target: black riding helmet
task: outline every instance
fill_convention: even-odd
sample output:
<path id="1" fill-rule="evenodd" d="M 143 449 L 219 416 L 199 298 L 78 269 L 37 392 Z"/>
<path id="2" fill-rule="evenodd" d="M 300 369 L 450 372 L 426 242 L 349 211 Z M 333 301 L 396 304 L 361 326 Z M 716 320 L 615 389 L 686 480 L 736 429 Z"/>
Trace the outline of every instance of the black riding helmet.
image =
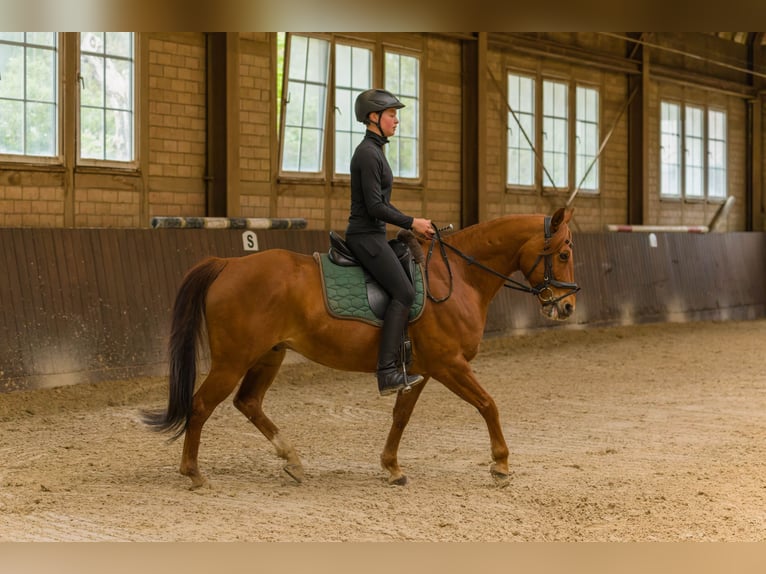
<path id="1" fill-rule="evenodd" d="M 363 92 L 358 95 L 355 102 L 355 113 L 357 121 L 366 125 L 370 122 L 368 115 L 373 112 L 381 112 L 387 109 L 392 108 L 399 109 L 406 106 L 391 93 L 382 89 L 371 89 Z M 379 121 L 375 124 L 382 133 Z"/>

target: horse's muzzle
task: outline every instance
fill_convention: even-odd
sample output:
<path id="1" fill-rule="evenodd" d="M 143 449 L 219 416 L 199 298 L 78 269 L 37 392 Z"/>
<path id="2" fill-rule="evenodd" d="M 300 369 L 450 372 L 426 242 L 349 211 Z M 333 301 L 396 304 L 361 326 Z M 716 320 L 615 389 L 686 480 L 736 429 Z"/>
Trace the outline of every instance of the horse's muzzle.
<path id="1" fill-rule="evenodd" d="M 574 303 L 568 300 L 569 297 L 550 302 L 543 302 L 541 309 L 543 315 L 552 320 L 565 321 L 574 313 L 575 307 Z"/>

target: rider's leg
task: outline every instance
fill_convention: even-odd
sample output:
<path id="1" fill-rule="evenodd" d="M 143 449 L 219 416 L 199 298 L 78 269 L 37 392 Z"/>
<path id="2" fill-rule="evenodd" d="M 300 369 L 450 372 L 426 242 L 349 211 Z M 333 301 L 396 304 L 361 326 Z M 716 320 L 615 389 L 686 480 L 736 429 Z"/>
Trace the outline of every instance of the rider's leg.
<path id="1" fill-rule="evenodd" d="M 415 289 L 393 250 L 388 243 L 384 234 L 366 234 L 362 235 L 347 235 L 346 242 L 365 268 L 392 297 L 382 323 L 378 360 L 377 377 L 381 395 L 391 394 L 424 380 L 420 375 L 405 375 L 403 368 L 397 368 L 397 359 L 400 355 L 404 332 L 409 320 L 409 311 L 415 299 Z"/>
<path id="2" fill-rule="evenodd" d="M 403 334 L 409 319 L 409 307 L 397 300 L 392 300 L 387 308 L 382 328 L 379 348 L 377 370 L 377 378 L 379 391 L 382 396 L 395 393 L 403 389 L 419 383 L 423 380 L 423 376 L 406 374 L 402 366 L 397 366 L 397 361 L 401 354 L 401 346 L 403 342 Z"/>

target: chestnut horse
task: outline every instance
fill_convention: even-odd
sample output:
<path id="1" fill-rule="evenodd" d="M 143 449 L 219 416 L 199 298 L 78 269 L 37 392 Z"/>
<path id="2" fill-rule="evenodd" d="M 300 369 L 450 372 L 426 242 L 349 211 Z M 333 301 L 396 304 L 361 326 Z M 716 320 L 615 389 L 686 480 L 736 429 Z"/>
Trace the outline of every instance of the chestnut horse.
<path id="1" fill-rule="evenodd" d="M 297 452 L 262 409 L 264 397 L 278 373 L 288 348 L 321 365 L 345 371 L 375 372 L 380 328 L 365 322 L 332 317 L 325 307 L 319 266 L 313 257 L 278 248 L 241 257 L 205 259 L 189 270 L 181 284 L 174 305 L 169 346 L 169 398 L 167 408 L 143 413 L 145 423 L 155 430 L 174 432 L 173 440 L 185 434 L 180 470 L 196 488 L 208 484 L 197 463 L 202 427 L 215 408 L 238 387 L 233 403 L 275 447 L 276 454 L 285 460 L 284 472 L 300 484 L 305 475 Z M 575 293 L 579 289 L 574 282 L 571 233 L 568 224 L 573 211 L 561 208 L 552 215 L 508 215 L 459 230 L 445 240 L 438 236 L 430 245 L 424 268 L 428 298 L 421 316 L 410 325 L 412 371 L 424 375 L 426 382 L 396 396 L 392 423 L 380 460 L 391 484 L 407 484 L 397 456 L 401 435 L 429 378 L 435 379 L 476 408 L 487 423 L 491 447 L 491 475 L 500 485 L 509 483 L 508 451 L 495 402 L 477 380 L 469 364 L 480 348 L 491 298 L 504 286 L 527 291 L 538 299 L 545 316 L 559 321 L 568 318 L 575 310 Z M 197 346 L 205 320 L 211 369 L 195 393 Z M 510 275 L 520 269 L 529 285 L 513 280 Z M 372 378 L 369 393 L 376 393 Z"/>

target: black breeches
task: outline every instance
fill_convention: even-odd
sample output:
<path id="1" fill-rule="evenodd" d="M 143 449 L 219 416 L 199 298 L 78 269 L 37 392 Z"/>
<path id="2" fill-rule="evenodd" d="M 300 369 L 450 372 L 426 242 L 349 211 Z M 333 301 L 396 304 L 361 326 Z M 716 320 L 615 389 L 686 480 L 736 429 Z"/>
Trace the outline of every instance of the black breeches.
<path id="1" fill-rule="evenodd" d="M 388 243 L 385 234 L 352 234 L 346 236 L 346 242 L 348 246 L 363 266 L 391 296 L 392 300 L 396 300 L 409 309 L 413 304 L 415 297 L 415 290 L 401 263 Z"/>

